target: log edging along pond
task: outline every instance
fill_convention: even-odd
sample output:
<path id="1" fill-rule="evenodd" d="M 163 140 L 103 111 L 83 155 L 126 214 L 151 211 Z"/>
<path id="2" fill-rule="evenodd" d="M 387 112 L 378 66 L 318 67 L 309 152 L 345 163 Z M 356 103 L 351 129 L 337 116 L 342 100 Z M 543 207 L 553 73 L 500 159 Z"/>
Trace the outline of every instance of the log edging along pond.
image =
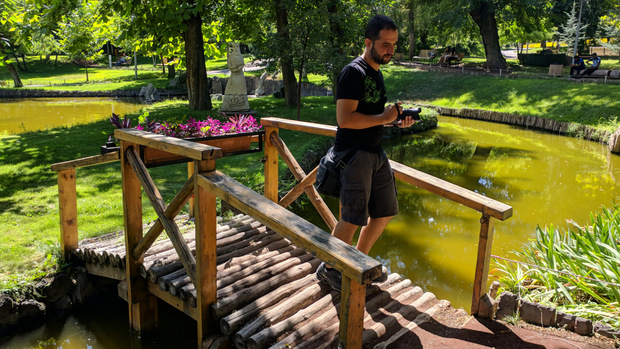
<path id="1" fill-rule="evenodd" d="M 140 97 L 140 89 L 124 90 L 96 91 L 79 91 L 57 90 L 53 90 L 33 89 L 28 88 L 24 89 L 0 89 L 0 98 L 44 98 L 67 97 Z M 187 95 L 187 91 L 179 90 L 174 90 L 158 89 L 160 96 L 182 96 Z"/>
<path id="2" fill-rule="evenodd" d="M 586 125 L 568 122 L 559 121 L 535 116 L 530 116 L 499 112 L 488 110 L 461 108 L 460 109 L 454 108 L 441 107 L 430 105 L 421 105 L 435 110 L 441 115 L 495 122 L 519 126 L 536 129 L 558 134 L 599 142 L 605 144 L 609 144 L 613 132 L 599 129 Z"/>

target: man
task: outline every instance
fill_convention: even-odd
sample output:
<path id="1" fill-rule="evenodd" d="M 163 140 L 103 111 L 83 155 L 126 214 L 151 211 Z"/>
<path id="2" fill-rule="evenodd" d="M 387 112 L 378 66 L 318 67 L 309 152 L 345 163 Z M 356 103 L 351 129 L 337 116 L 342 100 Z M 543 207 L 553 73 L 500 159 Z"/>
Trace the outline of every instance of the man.
<path id="1" fill-rule="evenodd" d="M 590 75 L 590 74 L 598 69 L 600 65 L 601 61 L 596 52 L 594 52 L 591 57 L 585 62 L 591 62 L 591 66 L 586 69 L 583 73 L 583 75 Z"/>
<path id="2" fill-rule="evenodd" d="M 577 54 L 574 58 L 571 67 L 569 75 L 574 76 L 579 75 L 581 71 L 585 69 L 585 64 L 582 58 Z"/>
<path id="3" fill-rule="evenodd" d="M 365 52 L 346 66 L 339 75 L 337 86 L 337 101 L 336 110 L 338 127 L 334 146 L 330 151 L 336 162 L 344 157 L 351 151 L 355 153 L 341 173 L 340 212 L 340 219 L 331 234 L 350 245 L 357 228 L 362 226 L 356 248 L 362 252 L 367 254 L 383 231 L 390 219 L 398 213 L 395 184 L 391 168 L 386 154 L 381 146 L 383 135 L 383 125 L 391 123 L 397 119 L 400 107 L 396 104 L 385 105 L 387 101 L 386 91 L 380 65 L 389 63 L 393 55 L 398 37 L 397 27 L 391 19 L 382 15 L 374 16 L 368 23 L 365 32 Z M 318 278 L 339 292 L 341 288 L 341 273 L 322 262 L 317 271 Z M 398 123 L 398 127 L 410 127 L 415 122 L 409 116 Z"/>

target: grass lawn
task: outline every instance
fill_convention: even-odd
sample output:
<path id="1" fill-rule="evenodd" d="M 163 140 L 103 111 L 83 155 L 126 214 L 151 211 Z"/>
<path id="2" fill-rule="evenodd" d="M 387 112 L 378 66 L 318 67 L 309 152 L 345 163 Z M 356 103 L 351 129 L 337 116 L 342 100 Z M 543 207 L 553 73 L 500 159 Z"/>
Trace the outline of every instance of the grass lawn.
<path id="1" fill-rule="evenodd" d="M 42 263 L 52 251 L 58 251 L 59 233 L 56 174 L 49 169 L 51 164 L 96 154 L 114 128 L 107 120 L 94 123 L 12 135 L 0 135 L 0 256 L 0 289 L 11 287 L 52 267 L 53 263 Z M 510 79 L 482 76 L 462 76 L 411 69 L 390 65 L 384 71 L 390 102 L 404 101 L 405 105 L 418 103 L 457 108 L 463 107 L 493 110 L 581 123 L 608 129 L 618 128 L 620 113 L 620 87 L 609 84 L 582 84 L 556 79 Z M 77 169 L 78 216 L 80 239 L 120 230 L 122 226 L 121 180 L 118 163 Z M 217 168 L 245 184 L 260 190 L 263 177 L 262 154 L 256 153 L 222 159 L 217 162 Z M 163 120 L 178 120 L 188 117 L 199 118 L 216 115 L 215 111 L 191 111 L 185 101 L 172 100 L 148 106 L 150 119 Z M 301 120 L 329 124 L 335 124 L 335 108 L 332 97 L 303 97 Z M 169 201 L 186 178 L 186 167 L 182 164 L 151 169 L 151 173 L 165 200 Z M 81 72 L 70 62 L 58 67 L 39 67 L 32 61 L 31 72 L 22 76 L 28 79 L 48 79 L 53 85 L 74 75 L 79 79 Z M 282 99 L 263 97 L 250 100 L 250 107 L 258 112 L 259 117 L 273 116 L 295 119 L 296 108 L 286 107 Z M 323 137 L 282 130 L 281 135 L 293 154 L 300 159 L 307 150 L 317 147 Z M 114 84 L 121 89 L 136 83 L 132 79 L 134 71 L 101 69 L 103 79 L 111 79 L 112 74 L 119 74 L 117 82 L 82 84 L 75 88 L 106 89 Z M 156 70 L 144 70 L 140 86 L 151 78 L 164 84 L 168 81 Z M 154 219 L 155 215 L 145 196 L 145 222 Z M 213 62 L 212 69 L 226 63 L 220 59 Z M 214 102 L 214 110 L 218 110 L 219 104 Z M 310 77 L 319 81 L 325 77 Z M 137 120 L 137 115 L 131 115 L 131 120 Z"/>

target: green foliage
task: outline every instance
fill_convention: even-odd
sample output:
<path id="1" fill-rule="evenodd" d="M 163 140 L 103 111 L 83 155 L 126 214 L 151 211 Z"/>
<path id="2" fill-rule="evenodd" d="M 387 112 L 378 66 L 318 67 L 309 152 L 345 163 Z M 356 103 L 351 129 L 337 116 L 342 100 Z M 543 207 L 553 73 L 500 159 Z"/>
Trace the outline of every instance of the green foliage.
<path id="1" fill-rule="evenodd" d="M 603 208 L 601 213 L 591 214 L 589 225 L 580 226 L 571 220 L 568 231 L 561 231 L 552 226 L 543 229 L 537 226 L 536 238 L 524 247 L 522 251 L 516 251 L 517 259 L 528 264 L 495 260 L 497 267 L 491 273 L 497 273 L 503 289 L 519 294 L 522 298 L 559 307 L 563 311 L 603 322 L 619 328 L 620 322 L 620 207 L 614 203 L 610 208 Z"/>

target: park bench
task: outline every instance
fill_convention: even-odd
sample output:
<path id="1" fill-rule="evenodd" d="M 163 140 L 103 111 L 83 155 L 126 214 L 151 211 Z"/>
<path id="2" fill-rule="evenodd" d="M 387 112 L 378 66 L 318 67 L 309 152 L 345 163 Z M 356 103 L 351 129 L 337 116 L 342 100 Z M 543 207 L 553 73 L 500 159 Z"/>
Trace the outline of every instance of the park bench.
<path id="1" fill-rule="evenodd" d="M 448 58 L 448 65 L 456 65 L 460 64 L 465 55 L 465 53 L 463 52 L 458 52 L 456 57 L 452 57 Z"/>
<path id="2" fill-rule="evenodd" d="M 430 65 L 432 65 L 437 57 L 436 54 L 432 56 L 429 54 L 435 52 L 432 50 L 421 50 L 418 56 L 414 56 L 413 55 L 412 60 L 417 61 L 428 61 Z"/>

